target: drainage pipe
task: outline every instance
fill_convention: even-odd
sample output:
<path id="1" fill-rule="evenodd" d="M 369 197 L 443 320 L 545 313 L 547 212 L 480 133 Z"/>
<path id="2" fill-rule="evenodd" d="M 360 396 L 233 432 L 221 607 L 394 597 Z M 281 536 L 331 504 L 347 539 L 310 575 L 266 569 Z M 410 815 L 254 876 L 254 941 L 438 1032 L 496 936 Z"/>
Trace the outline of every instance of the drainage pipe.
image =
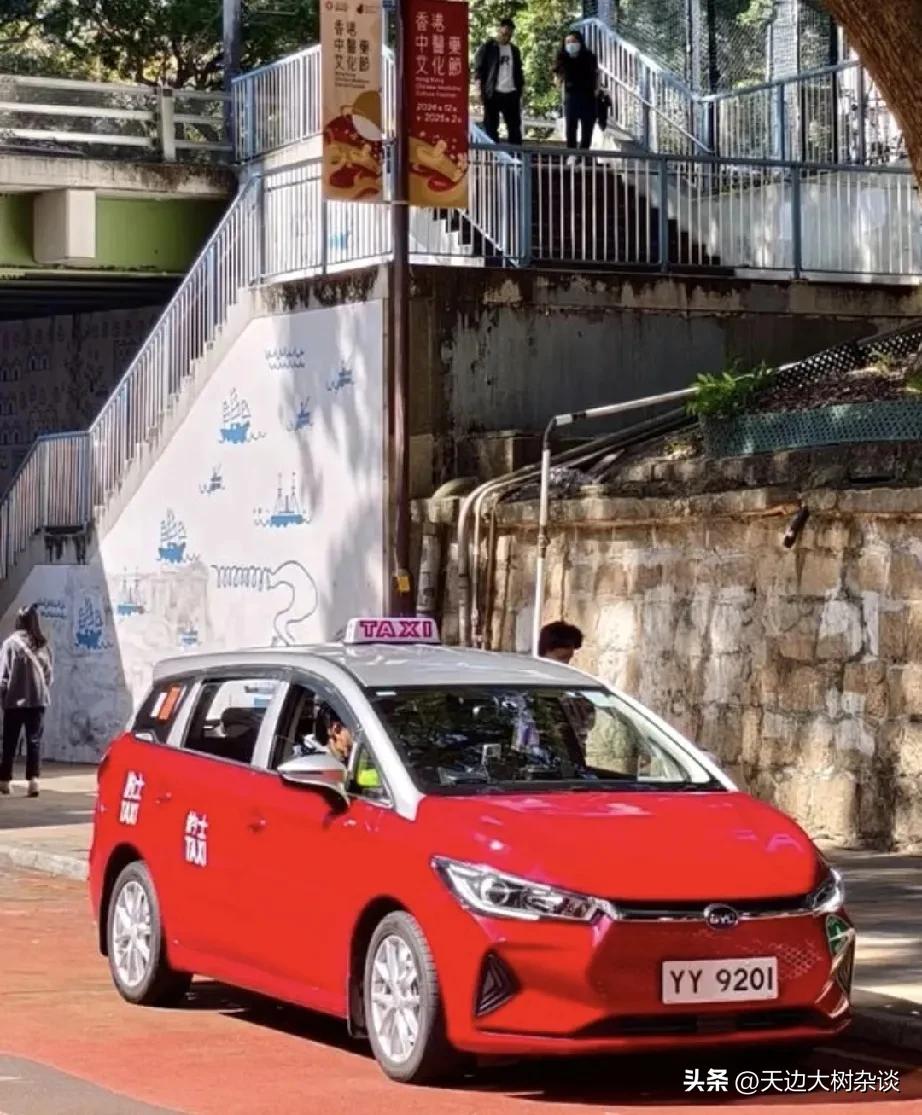
<path id="1" fill-rule="evenodd" d="M 612 416 L 621 413 L 691 398 L 695 393 L 694 387 L 678 391 L 580 411 L 555 415 L 549 421 L 543 434 L 540 473 L 539 515 L 532 640 L 532 654 L 537 657 L 541 630 L 545 593 L 545 571 L 548 542 L 548 515 L 551 457 L 550 440 L 555 429 L 578 422 Z"/>

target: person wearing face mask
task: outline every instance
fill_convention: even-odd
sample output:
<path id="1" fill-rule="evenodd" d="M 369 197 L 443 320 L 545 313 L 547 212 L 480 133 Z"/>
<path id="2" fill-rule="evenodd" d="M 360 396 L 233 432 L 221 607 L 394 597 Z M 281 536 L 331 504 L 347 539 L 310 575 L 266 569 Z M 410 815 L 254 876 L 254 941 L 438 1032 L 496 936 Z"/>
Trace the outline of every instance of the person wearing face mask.
<path id="1" fill-rule="evenodd" d="M 511 19 L 504 19 L 498 25 L 495 38 L 482 44 L 475 57 L 474 74 L 479 84 L 484 108 L 484 130 L 495 143 L 499 141 L 498 133 L 500 117 L 505 121 L 509 144 L 517 146 L 522 144 L 522 99 L 524 87 L 524 74 L 520 50 L 512 41 L 516 26 Z"/>
<path id="2" fill-rule="evenodd" d="M 599 91 L 599 69 L 597 57 L 586 45 L 581 32 L 573 31 L 566 36 L 555 65 L 555 78 L 558 85 L 563 87 L 567 146 L 572 149 L 579 147 L 585 151 L 591 147 L 593 131 L 597 117 L 597 99 Z"/>

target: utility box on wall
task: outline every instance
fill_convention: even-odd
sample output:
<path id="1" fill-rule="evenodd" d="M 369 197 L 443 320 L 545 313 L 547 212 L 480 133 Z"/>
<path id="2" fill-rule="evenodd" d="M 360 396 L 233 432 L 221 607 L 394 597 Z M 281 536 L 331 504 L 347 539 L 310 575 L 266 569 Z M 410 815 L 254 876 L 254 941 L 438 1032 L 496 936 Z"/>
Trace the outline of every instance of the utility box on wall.
<path id="1" fill-rule="evenodd" d="M 38 264 L 90 264 L 96 260 L 96 192 L 90 189 L 64 189 L 39 194 L 34 198 L 33 230 L 33 255 Z"/>

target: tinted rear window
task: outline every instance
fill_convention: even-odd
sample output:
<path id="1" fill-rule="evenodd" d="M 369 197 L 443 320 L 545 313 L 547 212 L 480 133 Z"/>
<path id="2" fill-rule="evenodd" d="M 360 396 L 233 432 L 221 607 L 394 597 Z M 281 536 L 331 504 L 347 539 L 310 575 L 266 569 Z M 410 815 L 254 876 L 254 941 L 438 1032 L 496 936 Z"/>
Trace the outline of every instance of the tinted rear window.
<path id="1" fill-rule="evenodd" d="M 164 681 L 153 689 L 136 717 L 133 727 L 134 733 L 151 733 L 159 742 L 166 743 L 170 730 L 192 687 L 192 680 L 183 681 Z"/>

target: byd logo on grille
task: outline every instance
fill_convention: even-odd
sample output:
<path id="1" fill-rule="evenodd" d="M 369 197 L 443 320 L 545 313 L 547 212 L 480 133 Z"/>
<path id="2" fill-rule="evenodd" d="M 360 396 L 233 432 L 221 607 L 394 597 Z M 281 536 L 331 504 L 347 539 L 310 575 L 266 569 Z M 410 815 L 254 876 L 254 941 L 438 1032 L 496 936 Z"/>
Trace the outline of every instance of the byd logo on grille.
<path id="1" fill-rule="evenodd" d="M 731 907 L 724 905 L 711 905 L 705 909 L 704 915 L 707 925 L 716 929 L 729 929 L 737 926 L 740 919 L 738 912 Z"/>

